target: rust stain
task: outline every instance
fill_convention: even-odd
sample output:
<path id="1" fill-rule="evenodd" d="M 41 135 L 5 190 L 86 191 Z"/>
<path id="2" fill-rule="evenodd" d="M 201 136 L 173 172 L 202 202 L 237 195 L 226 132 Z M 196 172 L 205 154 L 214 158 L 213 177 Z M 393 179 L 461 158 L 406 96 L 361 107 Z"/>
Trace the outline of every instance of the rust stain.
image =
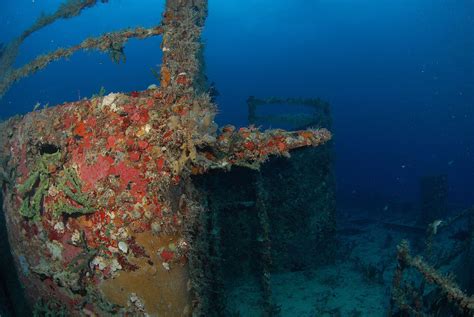
<path id="1" fill-rule="evenodd" d="M 178 241 L 179 236 L 171 236 L 159 237 L 155 236 L 150 232 L 145 232 L 136 235 L 137 244 L 143 247 L 150 258 L 131 258 L 130 262 L 137 265 L 140 269 L 130 272 L 121 271 L 117 277 L 106 280 L 101 284 L 100 288 L 107 299 L 116 304 L 127 307 L 130 293 L 134 293 L 143 301 L 146 313 L 153 316 L 190 316 L 190 296 L 187 285 L 189 280 L 187 264 L 177 263 L 170 264 L 170 270 L 167 270 L 162 264 L 163 262 L 158 254 L 160 249 Z M 148 262 L 153 261 L 152 265 Z"/>

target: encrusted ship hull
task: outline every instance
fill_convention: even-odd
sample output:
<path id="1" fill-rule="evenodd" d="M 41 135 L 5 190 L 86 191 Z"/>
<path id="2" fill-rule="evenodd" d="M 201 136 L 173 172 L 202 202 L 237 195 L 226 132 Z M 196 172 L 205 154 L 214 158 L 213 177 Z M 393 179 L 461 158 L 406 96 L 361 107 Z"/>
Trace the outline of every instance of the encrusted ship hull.
<path id="1" fill-rule="evenodd" d="M 195 1 L 169 2 L 165 13 L 163 43 L 164 62 L 161 72 L 161 86 L 138 92 L 110 94 L 37 111 L 5 121 L 1 127 L 1 182 L 4 200 L 3 209 L 7 224 L 9 239 L 19 276 L 30 302 L 38 312 L 63 311 L 68 315 L 148 314 L 158 316 L 183 316 L 205 312 L 208 307 L 205 274 L 207 253 L 202 237 L 202 220 L 207 211 L 204 194 L 193 186 L 191 177 L 216 169 L 230 169 L 233 165 L 257 169 L 271 154 L 288 156 L 291 149 L 323 144 L 332 138 L 328 130 L 323 129 L 288 132 L 277 130 L 261 132 L 253 127 L 237 129 L 229 125 L 218 130 L 214 122 L 215 109 L 208 95 L 200 89 L 199 37 L 206 10 L 205 2 Z"/>
<path id="2" fill-rule="evenodd" d="M 204 210 L 190 180 L 191 175 L 204 173 L 210 169 L 223 168 L 239 165 L 256 167 L 270 155 L 285 155 L 292 148 L 321 144 L 329 140 L 330 134 L 325 130 L 292 132 L 270 131 L 263 133 L 251 128 L 237 130 L 227 125 L 217 135 L 212 120 L 207 120 L 206 99 L 172 101 L 161 89 L 151 89 L 140 93 L 115 94 L 63 105 L 31 113 L 21 118 L 11 119 L 2 126 L 3 140 L 4 209 L 10 240 L 21 278 L 30 298 L 57 298 L 70 312 L 81 306 L 90 311 L 101 309 L 114 313 L 121 306 L 140 310 L 146 305 L 146 313 L 179 315 L 191 309 L 192 280 L 189 276 L 189 253 L 192 253 L 194 227 Z"/>

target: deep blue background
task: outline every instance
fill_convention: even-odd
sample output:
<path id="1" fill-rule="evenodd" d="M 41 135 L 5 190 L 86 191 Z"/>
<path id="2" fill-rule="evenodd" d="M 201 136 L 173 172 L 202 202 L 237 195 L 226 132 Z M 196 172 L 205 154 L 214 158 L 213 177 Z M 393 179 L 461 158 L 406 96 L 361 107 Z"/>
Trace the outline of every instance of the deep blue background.
<path id="1" fill-rule="evenodd" d="M 423 175 L 445 173 L 449 174 L 452 202 L 464 204 L 474 203 L 474 0 L 210 0 L 209 13 L 205 31 L 207 73 L 210 80 L 215 82 L 220 93 L 218 122 L 246 125 L 246 101 L 247 96 L 320 97 L 331 102 L 333 108 L 337 180 L 340 197 L 377 192 L 410 200 L 417 199 L 419 177 Z M 69 60 L 54 63 L 39 73 L 16 84 L 0 102 L 0 116 L 29 112 L 37 102 L 55 104 L 92 95 L 104 86 L 108 92 L 140 90 L 157 81 L 149 69 L 160 64 L 159 38 L 142 41 L 133 40 L 126 46 L 127 64 L 114 65 L 108 56 L 94 52 L 78 53 Z M 59 21 L 30 37 L 25 43 L 18 61 L 18 66 L 39 54 L 59 47 L 78 43 L 86 37 L 130 26 L 151 26 L 159 22 L 164 1 L 142 0 L 110 0 L 108 4 L 100 4 L 73 19 Z M 28 27 L 41 11 L 52 12 L 61 0 L 5 0 L 0 2 L 0 41 L 8 41 Z"/>

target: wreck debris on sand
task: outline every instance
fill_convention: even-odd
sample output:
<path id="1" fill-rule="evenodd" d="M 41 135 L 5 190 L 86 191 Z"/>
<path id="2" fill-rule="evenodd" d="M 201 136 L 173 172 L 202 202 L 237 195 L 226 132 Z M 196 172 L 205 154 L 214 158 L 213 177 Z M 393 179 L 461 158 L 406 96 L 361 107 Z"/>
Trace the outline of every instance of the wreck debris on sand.
<path id="1" fill-rule="evenodd" d="M 410 248 L 407 240 L 403 240 L 397 247 L 397 264 L 393 278 L 391 294 L 391 300 L 389 314 L 405 314 L 417 316 L 419 315 L 423 316 L 426 303 L 431 304 L 429 312 L 436 311 L 441 314 L 453 314 L 461 316 L 472 316 L 474 313 L 474 295 L 468 295 L 456 284 L 454 275 L 441 273 L 420 256 L 414 256 L 410 254 Z M 413 269 L 422 275 L 422 281 L 419 287 L 414 283 L 410 283 L 404 282 L 403 278 L 404 272 L 409 269 Z M 432 303 L 423 298 L 426 283 L 434 285 L 440 291 L 433 296 L 436 300 Z M 454 310 L 449 310 L 452 306 Z"/>

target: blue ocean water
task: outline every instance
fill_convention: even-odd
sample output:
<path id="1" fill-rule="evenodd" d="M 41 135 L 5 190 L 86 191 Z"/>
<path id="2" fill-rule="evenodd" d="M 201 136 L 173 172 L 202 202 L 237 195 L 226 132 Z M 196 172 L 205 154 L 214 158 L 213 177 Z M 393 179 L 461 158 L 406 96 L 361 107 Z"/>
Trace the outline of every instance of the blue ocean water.
<path id="1" fill-rule="evenodd" d="M 249 96 L 321 98 L 332 104 L 337 201 L 342 206 L 369 205 L 381 211 L 392 203 L 408 202 L 419 205 L 420 178 L 427 175 L 447 175 L 449 187 L 449 205 L 458 208 L 473 205 L 474 198 L 474 2 L 469 0 L 450 1 L 440 0 L 330 0 L 209 0 L 209 12 L 204 33 L 206 73 L 219 92 L 217 122 L 221 125 L 229 123 L 240 127 L 248 124 L 246 100 Z M 109 92 L 141 90 L 158 81 L 150 71 L 161 64 L 160 37 L 144 40 L 131 40 L 125 47 L 126 63 L 114 64 L 108 56 L 94 51 L 77 53 L 69 59 L 54 62 L 45 69 L 15 84 L 0 101 L 0 118 L 30 112 L 37 103 L 53 105 L 93 95 L 103 87 Z M 159 23 L 165 1 L 139 0 L 111 0 L 84 11 L 76 18 L 58 21 L 34 34 L 26 40 L 15 64 L 20 66 L 38 55 L 62 47 L 77 44 L 85 38 L 128 27 L 139 26 L 149 27 Z M 0 3 L 0 42 L 7 43 L 29 26 L 43 12 L 53 12 L 62 0 L 5 0 Z"/>

